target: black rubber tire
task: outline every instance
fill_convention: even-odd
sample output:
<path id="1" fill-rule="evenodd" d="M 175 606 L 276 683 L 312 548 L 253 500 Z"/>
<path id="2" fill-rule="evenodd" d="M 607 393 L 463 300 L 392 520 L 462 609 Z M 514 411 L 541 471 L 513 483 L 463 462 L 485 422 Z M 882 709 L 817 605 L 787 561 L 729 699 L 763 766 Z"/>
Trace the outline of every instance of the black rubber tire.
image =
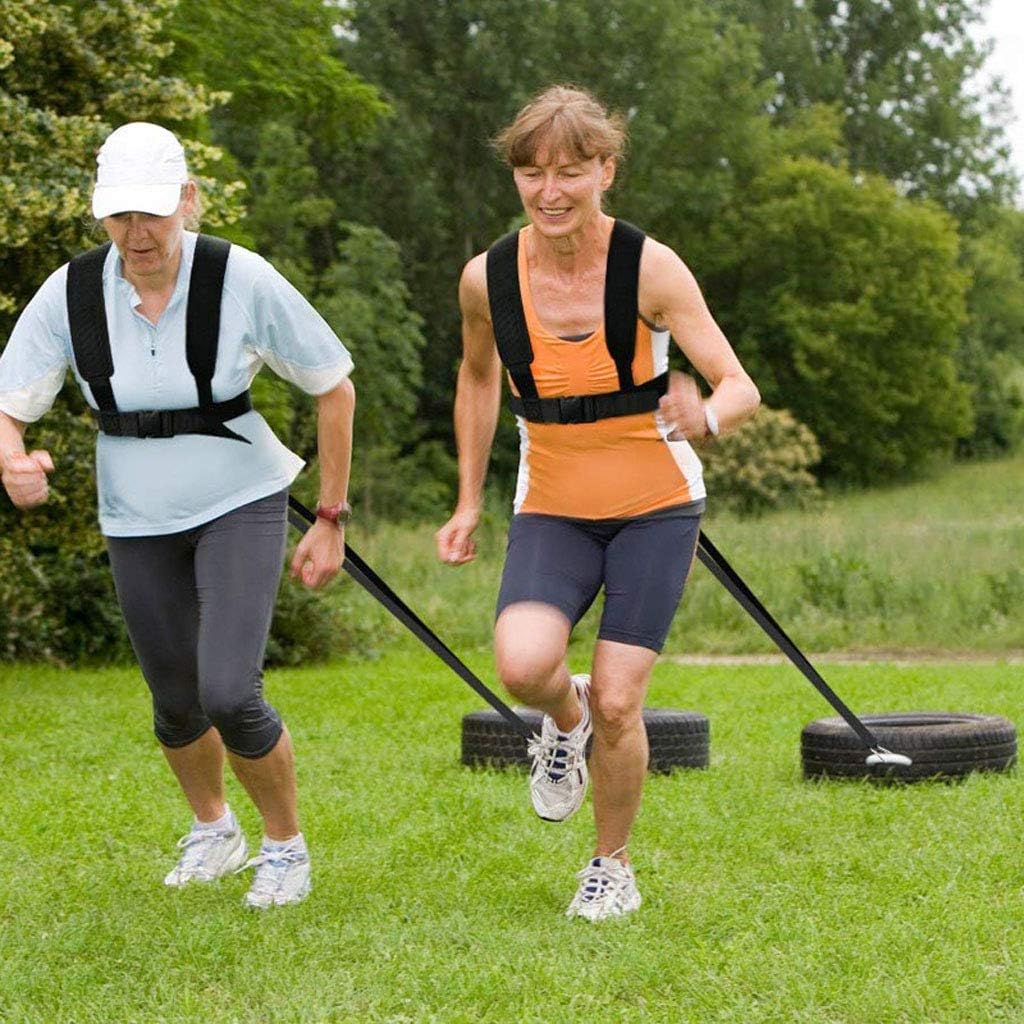
<path id="1" fill-rule="evenodd" d="M 802 772 L 806 778 L 871 778 L 912 782 L 938 778 L 959 778 L 975 771 L 1006 771 L 1015 765 L 1017 757 L 1017 738 L 1015 724 L 1002 716 L 948 712 L 895 712 L 862 716 L 862 720 L 887 750 L 908 755 L 914 763 L 909 766 L 868 766 L 865 762 L 868 754 L 848 724 L 838 717 L 815 720 L 805 726 L 801 735 Z"/>
<path id="2" fill-rule="evenodd" d="M 643 714 L 650 748 L 649 772 L 665 774 L 678 767 L 707 768 L 709 761 L 709 720 L 699 712 L 645 707 Z M 468 766 L 530 766 L 526 740 L 496 711 L 488 709 L 467 714 L 462 719 L 461 763 Z M 534 732 L 540 733 L 542 714 L 534 709 L 514 708 L 516 712 Z"/>

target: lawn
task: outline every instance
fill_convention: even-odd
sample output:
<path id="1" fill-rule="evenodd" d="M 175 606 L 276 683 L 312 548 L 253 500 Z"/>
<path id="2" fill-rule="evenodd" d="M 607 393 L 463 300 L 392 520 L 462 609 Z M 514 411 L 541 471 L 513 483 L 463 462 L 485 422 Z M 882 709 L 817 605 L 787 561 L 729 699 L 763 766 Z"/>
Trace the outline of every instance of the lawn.
<path id="1" fill-rule="evenodd" d="M 147 701 L 136 669 L 64 671 L 48 667 L 0 667 L 0 774 L 8 806 L 0 839 L 0 1019 L 6 1024 L 92 1024 L 320 1022 L 473 1024 L 611 1022 L 686 1024 L 981 1024 L 1024 1019 L 1022 794 L 1016 773 L 900 788 L 801 780 L 798 749 L 801 725 L 832 712 L 793 669 L 784 665 L 682 665 L 666 659 L 655 670 L 650 704 L 701 710 L 711 719 L 711 768 L 650 778 L 632 848 L 645 905 L 632 918 L 595 925 L 562 917 L 593 837 L 588 808 L 565 825 L 542 824 L 530 812 L 522 773 L 470 770 L 458 765 L 460 716 L 481 704 L 441 663 L 404 641 L 379 657 L 271 673 L 267 691 L 290 724 L 298 749 L 301 810 L 314 857 L 314 894 L 303 906 L 261 914 L 242 909 L 243 877 L 177 892 L 160 884 L 189 818 L 148 729 Z M 828 680 L 857 711 L 960 710 L 1019 716 L 1021 669 L 1004 663 L 909 664 L 825 665 Z M 233 785 L 230 795 L 252 841 L 259 837 L 253 811 Z M 489 681 L 489 657 L 473 650 L 466 659 Z"/>

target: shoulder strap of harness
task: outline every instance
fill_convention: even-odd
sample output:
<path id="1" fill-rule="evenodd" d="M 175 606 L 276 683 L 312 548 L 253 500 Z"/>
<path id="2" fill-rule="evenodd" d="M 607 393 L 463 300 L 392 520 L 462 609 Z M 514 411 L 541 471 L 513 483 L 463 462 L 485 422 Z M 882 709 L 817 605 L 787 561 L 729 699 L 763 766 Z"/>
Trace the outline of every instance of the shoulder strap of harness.
<path id="1" fill-rule="evenodd" d="M 593 395 L 540 398 L 530 367 L 534 356 L 522 304 L 518 268 L 518 231 L 504 236 L 487 251 L 488 298 L 498 353 L 520 394 L 509 399 L 511 411 L 531 421 L 550 423 L 589 423 L 602 419 L 654 410 L 667 388 L 667 373 L 637 386 L 633 381 L 632 365 L 635 354 L 640 260 L 645 237 L 641 230 L 623 220 L 615 220 L 611 236 L 606 270 L 604 300 L 604 323 L 606 344 L 616 366 L 620 387 L 616 392 Z"/>
<path id="2" fill-rule="evenodd" d="M 521 396 L 525 398 L 536 398 L 538 394 L 530 366 L 534 356 L 522 304 L 518 267 L 519 231 L 513 231 L 503 237 L 488 250 L 486 263 L 489 307 L 499 356 Z"/>
<path id="3" fill-rule="evenodd" d="M 105 259 L 112 245 L 108 243 L 72 259 L 68 268 L 66 291 L 69 320 L 75 360 L 79 373 L 88 384 L 100 410 L 114 412 L 117 408 L 110 381 L 114 371 L 105 312 L 102 278 Z"/>
<path id="4" fill-rule="evenodd" d="M 637 321 L 639 316 L 638 297 L 640 259 L 645 237 L 644 232 L 627 222 L 617 219 L 614 224 L 609 246 L 604 295 L 604 322 L 606 343 L 617 369 L 620 389 L 625 390 L 633 386 L 632 364 L 635 356 Z"/>
<path id="5" fill-rule="evenodd" d="M 94 415 L 101 430 L 114 436 L 167 437 L 185 433 L 206 434 L 250 442 L 226 426 L 226 422 L 253 408 L 248 390 L 222 403 L 212 401 L 212 379 L 216 368 L 223 284 L 231 244 L 225 240 L 199 234 L 193 261 L 186 314 L 186 359 L 196 383 L 199 405 L 192 409 L 119 412 L 110 381 L 114 371 L 103 292 L 102 274 L 110 243 L 71 259 L 68 272 L 67 301 L 72 343 L 78 373 L 88 383 L 100 411 Z"/>
<path id="6" fill-rule="evenodd" d="M 197 239 L 190 281 L 186 320 L 186 352 L 188 366 L 196 381 L 200 409 L 207 409 L 213 406 L 212 383 L 217 357 L 223 285 L 230 248 L 230 241 L 200 234 Z"/>

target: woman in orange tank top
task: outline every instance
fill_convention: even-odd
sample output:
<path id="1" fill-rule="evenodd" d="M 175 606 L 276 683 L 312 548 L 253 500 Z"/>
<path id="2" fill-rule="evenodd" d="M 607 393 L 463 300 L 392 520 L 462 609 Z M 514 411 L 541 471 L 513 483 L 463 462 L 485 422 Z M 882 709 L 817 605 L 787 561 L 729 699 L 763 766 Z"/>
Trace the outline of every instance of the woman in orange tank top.
<path id="1" fill-rule="evenodd" d="M 700 464 L 688 441 L 732 430 L 755 413 L 760 395 L 709 312 L 693 276 L 673 250 L 643 237 L 635 286 L 636 330 L 630 382 L 625 387 L 606 334 L 606 285 L 618 231 L 602 207 L 602 196 L 612 184 L 625 139 L 623 124 L 583 90 L 555 85 L 531 100 L 495 142 L 511 169 L 529 223 L 514 240 L 516 259 L 500 271 L 484 252 L 469 260 L 460 283 L 464 352 L 458 375 L 454 413 L 460 480 L 457 508 L 436 536 L 439 559 L 455 566 L 473 559 L 487 465 L 500 405 L 502 368 L 495 322 L 504 338 L 506 316 L 493 317 L 496 289 L 507 292 L 532 354 L 525 381 L 536 395 L 518 395 L 519 370 L 509 373 L 522 443 L 519 478 L 495 629 L 496 664 L 503 684 L 514 697 L 544 713 L 542 734 L 531 746 L 530 792 L 534 809 L 546 820 L 563 820 L 579 809 L 592 776 L 597 843 L 567 913 L 594 921 L 636 910 L 641 903 L 626 846 L 639 807 L 648 754 L 642 712 L 648 680 L 683 588 L 695 546 L 704 498 Z M 606 600 L 589 674 L 570 675 L 565 660 L 571 630 L 603 586 Z M 666 369 L 670 335 L 712 389 L 706 402 L 693 378 Z M 636 395 L 667 373 L 663 395 Z M 584 748 L 593 734 L 589 769 Z M 505 280 L 517 272 L 518 288 Z"/>

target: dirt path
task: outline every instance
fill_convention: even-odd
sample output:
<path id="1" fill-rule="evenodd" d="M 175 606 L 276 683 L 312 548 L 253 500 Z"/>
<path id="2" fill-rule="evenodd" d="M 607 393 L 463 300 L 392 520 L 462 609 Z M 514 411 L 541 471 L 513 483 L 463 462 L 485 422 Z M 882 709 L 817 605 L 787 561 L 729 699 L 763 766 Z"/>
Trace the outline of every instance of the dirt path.
<path id="1" fill-rule="evenodd" d="M 813 664 L 868 664 L 885 663 L 897 665 L 974 663 L 1019 665 L 1024 664 L 1024 651 L 990 652 L 955 650 L 874 650 L 849 652 L 843 651 L 813 653 L 807 656 Z M 662 660 L 677 664 L 690 665 L 766 665 L 787 663 L 788 659 L 780 653 L 752 654 L 714 654 L 666 655 Z"/>

